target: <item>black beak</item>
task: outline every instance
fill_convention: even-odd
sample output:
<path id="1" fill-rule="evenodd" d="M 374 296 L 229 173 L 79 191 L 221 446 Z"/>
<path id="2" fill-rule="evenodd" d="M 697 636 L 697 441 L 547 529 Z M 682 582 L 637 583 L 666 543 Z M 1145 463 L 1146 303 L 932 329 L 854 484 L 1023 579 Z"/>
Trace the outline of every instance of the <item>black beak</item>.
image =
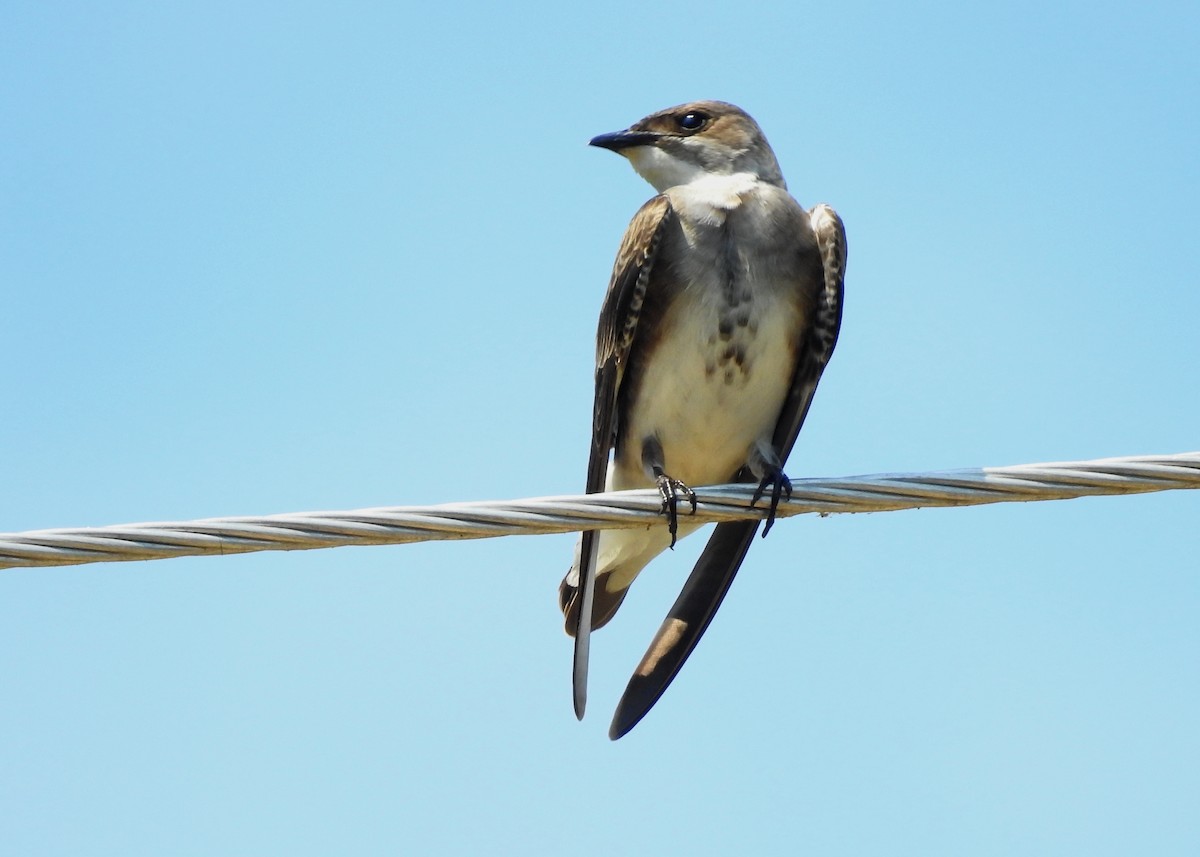
<path id="1" fill-rule="evenodd" d="M 589 141 L 589 145 L 606 149 L 617 152 L 637 146 L 652 145 L 656 143 L 660 135 L 651 132 L 626 130 L 598 135 Z"/>

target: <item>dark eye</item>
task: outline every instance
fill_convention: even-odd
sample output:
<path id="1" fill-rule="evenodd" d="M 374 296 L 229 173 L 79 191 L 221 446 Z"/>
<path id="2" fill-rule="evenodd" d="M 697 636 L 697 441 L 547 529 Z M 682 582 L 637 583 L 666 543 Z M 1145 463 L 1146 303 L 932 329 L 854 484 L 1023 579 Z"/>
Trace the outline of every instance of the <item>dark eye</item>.
<path id="1" fill-rule="evenodd" d="M 705 124 L 709 117 L 704 113 L 692 111 L 685 114 L 678 118 L 677 122 L 680 128 L 686 131 L 694 131 L 699 129 Z"/>

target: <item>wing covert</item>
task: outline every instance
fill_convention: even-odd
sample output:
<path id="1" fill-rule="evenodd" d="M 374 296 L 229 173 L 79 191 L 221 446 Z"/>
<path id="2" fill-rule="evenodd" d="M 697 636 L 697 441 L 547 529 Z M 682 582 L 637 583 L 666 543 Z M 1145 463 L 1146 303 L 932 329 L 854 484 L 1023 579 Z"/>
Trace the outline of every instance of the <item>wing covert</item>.
<path id="1" fill-rule="evenodd" d="M 841 325 L 847 252 L 846 234 L 841 219 L 832 208 L 824 204 L 819 204 L 809 211 L 810 226 L 815 236 L 822 263 L 824 281 L 814 311 L 814 321 L 808 326 L 799 352 L 790 390 L 781 412 L 772 441 L 782 461 L 786 461 L 805 419 L 820 378 L 834 351 Z"/>

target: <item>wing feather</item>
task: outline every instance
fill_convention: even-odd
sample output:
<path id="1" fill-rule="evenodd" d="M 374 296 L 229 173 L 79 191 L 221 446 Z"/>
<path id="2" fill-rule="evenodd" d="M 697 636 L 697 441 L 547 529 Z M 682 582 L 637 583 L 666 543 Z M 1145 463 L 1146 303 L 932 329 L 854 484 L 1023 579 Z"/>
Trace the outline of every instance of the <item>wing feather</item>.
<path id="1" fill-rule="evenodd" d="M 604 490 L 609 459 L 617 433 L 617 403 L 630 349 L 634 340 L 644 299 L 663 234 L 675 215 L 666 197 L 660 194 L 644 204 L 631 221 L 620 246 L 600 315 L 597 338 L 593 427 L 585 493 L 596 493 Z M 575 610 L 577 614 L 574 632 L 573 693 L 576 716 L 582 718 L 585 709 L 588 661 L 595 584 L 598 537 L 597 531 L 585 531 L 582 536 Z"/>

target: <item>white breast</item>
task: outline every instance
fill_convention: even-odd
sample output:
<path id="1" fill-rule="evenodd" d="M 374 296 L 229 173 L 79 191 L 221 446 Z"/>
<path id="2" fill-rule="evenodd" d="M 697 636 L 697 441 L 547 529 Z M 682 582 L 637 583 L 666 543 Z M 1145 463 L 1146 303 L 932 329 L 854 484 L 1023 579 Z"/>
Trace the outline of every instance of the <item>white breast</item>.
<path id="1" fill-rule="evenodd" d="M 693 486 L 727 481 L 747 460 L 752 445 L 772 435 L 794 370 L 792 342 L 798 323 L 793 305 L 781 299 L 776 290 L 759 290 L 750 304 L 748 322 L 723 341 L 718 334 L 721 310 L 714 299 L 680 301 L 663 323 L 670 334 L 662 340 L 639 385 L 637 401 L 629 408 L 630 422 L 626 436 L 629 447 L 613 475 L 619 488 L 650 484 L 640 462 L 641 440 L 656 435 L 663 447 L 666 473 Z M 741 362 L 728 355 L 740 350 Z"/>

